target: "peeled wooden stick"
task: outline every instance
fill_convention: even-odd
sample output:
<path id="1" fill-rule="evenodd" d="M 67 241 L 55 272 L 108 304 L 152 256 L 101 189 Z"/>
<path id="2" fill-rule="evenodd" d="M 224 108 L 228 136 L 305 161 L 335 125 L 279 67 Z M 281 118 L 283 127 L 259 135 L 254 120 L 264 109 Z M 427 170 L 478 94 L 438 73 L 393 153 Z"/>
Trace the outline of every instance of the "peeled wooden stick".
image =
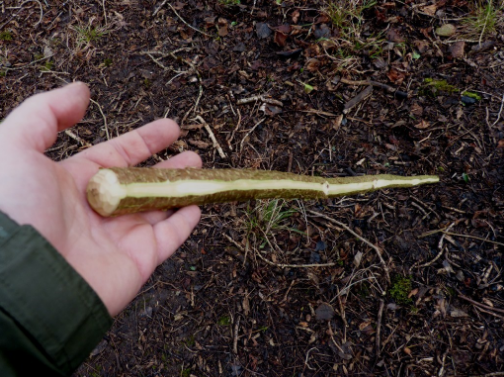
<path id="1" fill-rule="evenodd" d="M 282 198 L 321 199 L 361 193 L 385 188 L 408 187 L 439 182 L 439 176 L 422 176 L 406 177 L 390 175 L 361 176 L 338 178 L 328 178 L 296 175 L 292 173 L 239 169 L 223 169 L 219 170 L 191 169 L 122 168 L 109 168 L 100 170 L 90 181 L 87 187 L 87 198 L 92 208 L 103 216 L 112 216 L 152 210 L 165 210 L 194 204 L 198 205 L 257 199 Z"/>

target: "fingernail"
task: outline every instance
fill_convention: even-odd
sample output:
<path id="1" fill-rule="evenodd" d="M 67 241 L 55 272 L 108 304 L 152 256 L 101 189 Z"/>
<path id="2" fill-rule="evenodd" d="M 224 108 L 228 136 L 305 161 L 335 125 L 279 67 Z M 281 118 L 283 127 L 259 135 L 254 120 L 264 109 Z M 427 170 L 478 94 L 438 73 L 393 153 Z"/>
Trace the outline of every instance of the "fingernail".
<path id="1" fill-rule="evenodd" d="M 86 84 L 80 81 L 77 81 L 70 83 L 62 87 L 64 88 L 77 87 L 83 86 L 87 86 Z"/>
<path id="2" fill-rule="evenodd" d="M 89 96 L 89 87 L 84 83 L 80 81 L 78 81 L 68 84 L 61 88 L 67 91 L 71 91 L 74 95 L 84 95 Z"/>

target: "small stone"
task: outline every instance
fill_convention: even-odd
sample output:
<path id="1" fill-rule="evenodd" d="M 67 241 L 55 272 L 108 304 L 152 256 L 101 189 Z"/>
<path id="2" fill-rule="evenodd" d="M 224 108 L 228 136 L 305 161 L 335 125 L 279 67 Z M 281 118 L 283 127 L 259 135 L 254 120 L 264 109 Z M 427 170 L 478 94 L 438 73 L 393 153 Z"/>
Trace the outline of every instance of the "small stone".
<path id="1" fill-rule="evenodd" d="M 321 258 L 319 253 L 315 252 L 312 252 L 310 256 L 310 263 L 312 264 L 316 263 L 320 263 L 321 262 Z"/>
<path id="2" fill-rule="evenodd" d="M 321 321 L 325 320 L 329 320 L 333 318 L 335 313 L 334 310 L 331 305 L 326 303 L 321 303 L 315 312 L 316 316 L 316 319 Z"/>
<path id="3" fill-rule="evenodd" d="M 476 99 L 468 96 L 463 96 L 462 95 L 461 100 L 464 105 L 472 105 L 476 103 L 477 101 Z"/>
<path id="4" fill-rule="evenodd" d="M 465 42 L 463 41 L 459 41 L 452 44 L 449 49 L 451 54 L 454 59 L 460 59 L 464 58 L 465 54 L 464 52 L 465 46 Z"/>
<path id="5" fill-rule="evenodd" d="M 315 29 L 314 34 L 315 38 L 319 39 L 324 38 L 328 38 L 332 35 L 331 34 L 329 27 L 325 24 L 321 24 L 320 26 Z"/>
<path id="6" fill-rule="evenodd" d="M 256 30 L 257 36 L 261 39 L 265 39 L 271 36 L 272 35 L 272 31 L 266 23 L 257 23 L 256 26 Z"/>
<path id="7" fill-rule="evenodd" d="M 435 30 L 437 35 L 445 37 L 449 37 L 455 34 L 456 30 L 456 27 L 452 24 L 445 24 Z"/>
<path id="8" fill-rule="evenodd" d="M 453 307 L 451 307 L 450 314 L 451 317 L 456 318 L 468 317 L 468 314 L 460 309 Z"/>

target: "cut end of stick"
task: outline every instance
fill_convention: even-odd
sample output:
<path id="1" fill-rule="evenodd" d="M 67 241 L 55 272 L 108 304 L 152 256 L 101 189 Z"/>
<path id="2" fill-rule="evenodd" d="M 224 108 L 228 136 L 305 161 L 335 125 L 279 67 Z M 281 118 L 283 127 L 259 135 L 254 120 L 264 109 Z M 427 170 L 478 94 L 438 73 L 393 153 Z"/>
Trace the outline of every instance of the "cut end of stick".
<path id="1" fill-rule="evenodd" d="M 126 196 L 125 190 L 121 185 L 117 176 L 116 173 L 108 169 L 101 169 L 89 182 L 87 188 L 87 199 L 92 208 L 102 216 L 110 216 L 117 208 L 122 198 Z"/>

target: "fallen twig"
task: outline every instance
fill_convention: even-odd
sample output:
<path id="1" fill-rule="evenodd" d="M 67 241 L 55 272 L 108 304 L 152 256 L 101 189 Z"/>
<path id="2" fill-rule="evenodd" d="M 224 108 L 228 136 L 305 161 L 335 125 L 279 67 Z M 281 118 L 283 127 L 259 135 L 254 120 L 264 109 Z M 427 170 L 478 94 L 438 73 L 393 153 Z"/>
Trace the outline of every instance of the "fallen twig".
<path id="1" fill-rule="evenodd" d="M 441 250 L 431 261 L 421 265 L 417 266 L 415 264 L 409 269 L 410 273 L 413 269 L 414 268 L 419 268 L 417 269 L 428 267 L 432 265 L 434 263 L 443 255 L 444 249 L 443 247 Z"/>
<path id="2" fill-rule="evenodd" d="M 311 367 L 308 362 L 309 360 L 309 355 L 311 351 L 316 350 L 318 351 L 318 348 L 314 347 L 310 349 L 309 349 L 306 354 L 305 361 L 305 365 L 308 369 L 313 370 L 315 370 L 315 368 Z"/>
<path id="3" fill-rule="evenodd" d="M 370 85 L 349 101 L 344 105 L 343 114 L 347 114 L 351 109 L 361 102 L 370 97 L 373 91 L 373 86 Z"/>
<path id="4" fill-rule="evenodd" d="M 26 0 L 20 4 L 18 8 L 20 9 L 19 11 L 10 18 L 3 24 L 0 26 L 0 30 L 16 17 L 21 11 L 23 7 L 24 4 L 31 2 L 35 2 L 39 5 L 40 9 L 40 11 L 39 20 L 33 26 L 33 27 L 37 27 L 42 21 L 44 13 L 42 4 L 37 0 Z"/>
<path id="5" fill-rule="evenodd" d="M 261 101 L 265 103 L 282 107 L 283 105 L 284 104 L 280 101 L 270 98 L 267 97 L 263 95 L 256 95 L 258 96 L 254 96 L 238 100 L 237 100 L 236 104 L 239 105 L 250 103 L 252 102 Z"/>
<path id="6" fill-rule="evenodd" d="M 308 210 L 312 214 L 323 218 L 329 221 L 338 225 L 350 233 L 358 239 L 370 247 L 375 250 L 384 269 L 388 282 L 391 283 L 390 275 L 388 266 L 383 258 L 381 249 L 373 244 L 369 241 L 355 232 L 345 224 L 330 217 L 316 211 Z"/>
<path id="7" fill-rule="evenodd" d="M 445 228 L 431 231 L 421 234 L 423 235 L 418 236 L 418 238 L 423 238 L 441 232 L 451 236 L 460 237 L 478 240 L 480 241 L 489 243 L 501 246 L 504 246 L 504 243 L 503 243 L 496 241 L 489 240 L 481 237 L 456 233 L 450 232 L 444 229 L 447 229 Z"/>
<path id="8" fill-rule="evenodd" d="M 495 126 L 500 119 L 501 115 L 504 105 L 504 92 L 501 100 L 501 104 L 497 118 L 494 122 L 493 124 L 492 122 L 491 128 Z"/>
<path id="9" fill-rule="evenodd" d="M 480 302 L 475 301 L 468 297 L 464 295 L 456 288 L 454 288 L 459 294 L 457 297 L 469 302 L 475 305 L 476 306 L 487 310 L 492 311 L 499 313 L 504 314 L 504 309 L 495 308 L 484 304 L 478 303 Z"/>
<path id="10" fill-rule="evenodd" d="M 226 158 L 226 155 L 217 140 L 213 132 L 207 122 L 199 115 L 195 117 L 195 120 L 197 120 L 201 122 L 208 133 L 211 140 L 212 140 L 214 148 L 216 148 L 221 158 Z"/>
<path id="11" fill-rule="evenodd" d="M 94 104 L 97 105 L 100 112 L 103 118 L 104 122 L 104 126 L 107 139 L 108 140 L 110 140 L 110 136 L 107 123 L 107 120 L 101 107 L 100 104 L 92 99 L 89 100 Z"/>
<path id="12" fill-rule="evenodd" d="M 172 10 L 176 15 L 185 25 L 194 30 L 206 36 L 213 38 L 212 35 L 209 34 L 194 27 L 185 21 L 178 13 L 172 5 L 168 2 L 165 2 L 161 5 L 163 5 L 166 3 Z"/>
<path id="13" fill-rule="evenodd" d="M 234 332 L 233 347 L 233 351 L 235 355 L 238 354 L 238 338 L 239 326 L 241 317 L 237 315 L 237 319 L 235 321 Z"/>
<path id="14" fill-rule="evenodd" d="M 301 268 L 324 267 L 330 267 L 336 265 L 336 263 L 314 264 L 286 264 L 276 263 L 269 260 L 264 257 L 259 253 L 256 253 L 257 256 L 266 263 L 272 266 L 280 268 Z M 225 233 L 224 236 L 226 238 L 243 252 L 245 252 L 244 248 L 240 244 L 235 241 L 229 236 Z M 272 249 L 274 248 L 269 241 L 266 236 L 266 240 L 269 244 Z"/>
<path id="15" fill-rule="evenodd" d="M 343 78 L 340 78 L 339 81 L 343 83 L 348 85 L 365 86 L 372 86 L 381 88 L 391 93 L 394 93 L 396 97 L 400 99 L 404 99 L 408 97 L 408 94 L 393 87 L 379 82 L 368 80 L 362 80 L 356 81 Z"/>
<path id="16" fill-rule="evenodd" d="M 380 306 L 378 312 L 377 320 L 376 339 L 376 349 L 377 357 L 380 357 L 381 351 L 380 347 L 381 329 L 382 318 L 383 314 L 384 304 L 384 300 L 380 300 Z"/>
<path id="17" fill-rule="evenodd" d="M 92 146 L 91 144 L 81 138 L 72 131 L 68 129 L 64 131 L 65 134 L 82 145 L 88 148 Z"/>
<path id="18" fill-rule="evenodd" d="M 263 118 L 252 127 L 242 139 L 240 145 L 240 152 L 243 148 L 243 145 L 246 138 L 254 131 L 256 127 L 260 125 L 266 118 Z"/>
<path id="19" fill-rule="evenodd" d="M 238 117 L 238 121 L 229 138 L 227 141 L 229 148 L 232 152 L 233 149 L 232 144 L 231 144 L 234 138 L 234 136 L 237 131 L 240 127 L 241 123 L 241 119 L 242 119 L 240 110 L 237 108 Z"/>

